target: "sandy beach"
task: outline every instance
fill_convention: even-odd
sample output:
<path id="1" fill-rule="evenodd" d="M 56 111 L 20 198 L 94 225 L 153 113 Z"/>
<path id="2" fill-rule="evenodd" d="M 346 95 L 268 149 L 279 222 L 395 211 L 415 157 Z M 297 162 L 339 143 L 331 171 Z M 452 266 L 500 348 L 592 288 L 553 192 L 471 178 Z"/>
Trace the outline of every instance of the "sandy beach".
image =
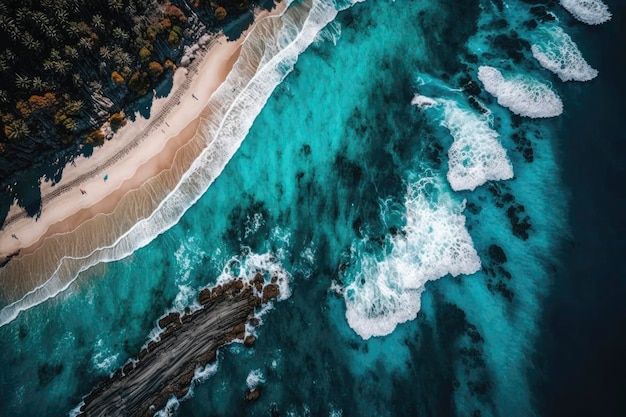
<path id="1" fill-rule="evenodd" d="M 236 41 L 228 41 L 224 35 L 217 35 L 205 45 L 205 50 L 200 49 L 195 60 L 186 68 L 178 68 L 174 75 L 174 86 L 169 97 L 154 99 L 149 120 L 138 116 L 135 122 L 129 122 L 118 131 L 112 139 L 96 150 L 90 158 L 80 158 L 65 168 L 62 181 L 54 186 L 47 182 L 41 185 L 43 205 L 41 216 L 37 219 L 25 216 L 22 209 L 16 205 L 12 207 L 0 235 L 0 261 L 8 262 L 3 269 L 16 269 L 1 274 L 0 287 L 7 299 L 41 285 L 40 279 L 27 271 L 36 271 L 42 262 L 54 262 L 63 256 L 74 256 L 71 247 L 99 244 L 111 244 L 138 220 L 147 217 L 174 186 L 202 150 L 194 141 L 201 118 L 210 117 L 205 110 L 211 96 L 225 80 L 237 60 L 241 46 L 247 35 L 259 21 L 269 16 L 280 14 L 285 8 L 284 3 L 279 3 L 271 12 L 257 11 L 254 24 Z M 59 245 L 69 252 L 65 255 L 59 250 Z M 11 268 L 13 263 L 21 263 L 20 268 Z"/>

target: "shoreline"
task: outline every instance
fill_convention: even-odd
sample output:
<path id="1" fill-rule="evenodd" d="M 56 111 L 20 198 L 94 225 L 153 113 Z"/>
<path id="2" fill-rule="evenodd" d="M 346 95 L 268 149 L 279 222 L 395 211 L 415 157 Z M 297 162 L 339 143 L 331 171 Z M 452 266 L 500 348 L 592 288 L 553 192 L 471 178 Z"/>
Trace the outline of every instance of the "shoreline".
<path id="1" fill-rule="evenodd" d="M 36 253 L 53 237 L 72 242 L 65 237 L 76 233 L 88 223 L 97 221 L 99 217 L 111 215 L 127 200 L 129 195 L 141 190 L 147 193 L 146 205 L 155 208 L 158 203 L 175 185 L 202 150 L 195 138 L 198 134 L 198 126 L 208 118 L 207 107 L 212 96 L 225 81 L 240 56 L 241 46 L 251 31 L 264 19 L 281 14 L 286 7 L 285 2 L 277 2 L 270 11 L 257 9 L 253 23 L 237 40 L 227 41 L 225 34 L 214 35 L 187 68 L 178 68 L 174 75 L 174 86 L 169 96 L 153 100 L 150 119 L 138 117 L 121 128 L 115 136 L 102 147 L 96 149 L 90 158 L 80 158 L 65 167 L 63 181 L 54 186 L 47 183 L 41 184 L 43 208 L 39 219 L 19 214 L 25 211 L 14 204 L 0 233 L 0 274 L 13 263 Z M 39 284 L 34 277 L 14 276 L 0 280 L 1 292 L 13 292 L 11 286 L 36 288 Z M 136 202 L 127 204 L 135 212 L 134 221 L 148 217 L 153 210 L 143 209 Z M 125 232 L 121 226 L 117 238 Z M 166 173 L 178 178 L 164 178 Z M 12 278 L 23 278 L 24 283 Z M 99 229 L 91 227 L 92 234 Z M 49 256 L 44 256 L 46 262 L 51 260 Z M 125 223 L 122 217 L 118 222 Z"/>

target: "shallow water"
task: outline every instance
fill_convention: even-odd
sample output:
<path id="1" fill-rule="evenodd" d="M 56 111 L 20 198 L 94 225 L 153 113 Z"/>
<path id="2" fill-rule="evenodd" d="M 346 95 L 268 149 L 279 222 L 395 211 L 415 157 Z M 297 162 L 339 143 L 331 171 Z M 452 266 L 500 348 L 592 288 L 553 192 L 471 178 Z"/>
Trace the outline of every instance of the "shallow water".
<path id="1" fill-rule="evenodd" d="M 473 415 L 531 416 L 554 411 L 538 390 L 540 356 L 555 350 L 542 345 L 547 329 L 543 317 L 549 292 L 559 288 L 568 240 L 578 229 L 568 221 L 576 180 L 568 175 L 568 138 L 578 136 L 571 119 L 582 112 L 576 100 L 602 96 L 597 81 L 565 84 L 534 60 L 530 45 L 539 41 L 529 21 L 562 28 L 577 43 L 589 32 L 554 1 L 545 6 L 560 20 L 553 22 L 524 2 L 511 1 L 502 10 L 488 2 L 366 1 L 341 12 L 318 36 L 268 101 L 236 154 L 210 188 L 173 227 L 125 259 L 91 268 L 58 297 L 28 310 L 0 330 L 3 345 L 0 408 L 3 416 L 66 415 L 94 385 L 140 350 L 162 313 L 190 305 L 200 287 L 214 283 L 228 265 L 247 274 L 257 268 L 283 268 L 291 277 L 291 298 L 276 304 L 264 317 L 254 349 L 235 344 L 221 350 L 216 372 L 194 388 L 193 397 L 172 406 L 178 416 L 235 415 L 342 415 L 346 416 Z M 499 104 L 477 79 L 480 65 L 497 68 L 508 77 L 528 76 L 545 84 L 562 99 L 565 115 L 555 118 L 522 118 Z M 465 151 L 456 166 L 479 171 L 471 187 L 456 187 L 449 174 L 448 150 L 455 145 Z M 589 43 L 579 43 L 581 52 L 603 77 L 606 64 Z M 246 404 L 242 396 L 251 383 L 262 389 L 258 402 Z M 426 109 L 410 104 L 417 93 L 440 104 Z M 475 138 L 468 132 L 455 135 L 454 124 L 476 123 Z M 477 162 L 482 156 L 512 170 L 511 174 Z M 264 254 L 272 254 L 277 259 L 269 264 Z"/>

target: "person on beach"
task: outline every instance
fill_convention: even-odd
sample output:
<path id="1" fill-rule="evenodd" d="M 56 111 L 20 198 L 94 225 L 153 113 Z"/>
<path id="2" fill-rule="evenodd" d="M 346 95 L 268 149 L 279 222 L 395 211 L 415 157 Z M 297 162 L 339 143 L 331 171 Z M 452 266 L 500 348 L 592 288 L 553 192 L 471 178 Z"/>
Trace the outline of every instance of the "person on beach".
<path id="1" fill-rule="evenodd" d="M 11 233 L 11 237 L 17 240 L 19 240 L 17 236 L 13 233 L 12 235 Z"/>
<path id="2" fill-rule="evenodd" d="M 199 99 L 192 93 L 192 97 L 197 100 Z"/>
<path id="3" fill-rule="evenodd" d="M 88 194 L 87 193 L 87 192 L 81 188 L 79 189 L 82 195 Z"/>
<path id="4" fill-rule="evenodd" d="M 105 182 L 108 180 L 108 174 L 105 174 L 103 178 Z"/>

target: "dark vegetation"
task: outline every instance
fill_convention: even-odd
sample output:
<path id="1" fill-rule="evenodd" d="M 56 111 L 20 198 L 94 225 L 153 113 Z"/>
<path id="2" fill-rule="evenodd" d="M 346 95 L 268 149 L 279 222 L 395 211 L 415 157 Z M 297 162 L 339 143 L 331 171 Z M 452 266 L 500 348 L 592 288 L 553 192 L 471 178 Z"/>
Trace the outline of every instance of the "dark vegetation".
<path id="1" fill-rule="evenodd" d="M 258 1 L 245 0 L 0 0 L 0 136 L 0 224 L 4 222 L 10 205 L 16 200 L 32 217 L 41 211 L 39 185 L 42 180 L 57 183 L 61 178 L 63 167 L 81 155 L 88 156 L 125 123 L 125 111 L 144 96 L 151 97 L 153 90 L 168 83 L 183 54 L 184 46 L 194 43 L 206 32 L 215 32 L 250 12 Z"/>

